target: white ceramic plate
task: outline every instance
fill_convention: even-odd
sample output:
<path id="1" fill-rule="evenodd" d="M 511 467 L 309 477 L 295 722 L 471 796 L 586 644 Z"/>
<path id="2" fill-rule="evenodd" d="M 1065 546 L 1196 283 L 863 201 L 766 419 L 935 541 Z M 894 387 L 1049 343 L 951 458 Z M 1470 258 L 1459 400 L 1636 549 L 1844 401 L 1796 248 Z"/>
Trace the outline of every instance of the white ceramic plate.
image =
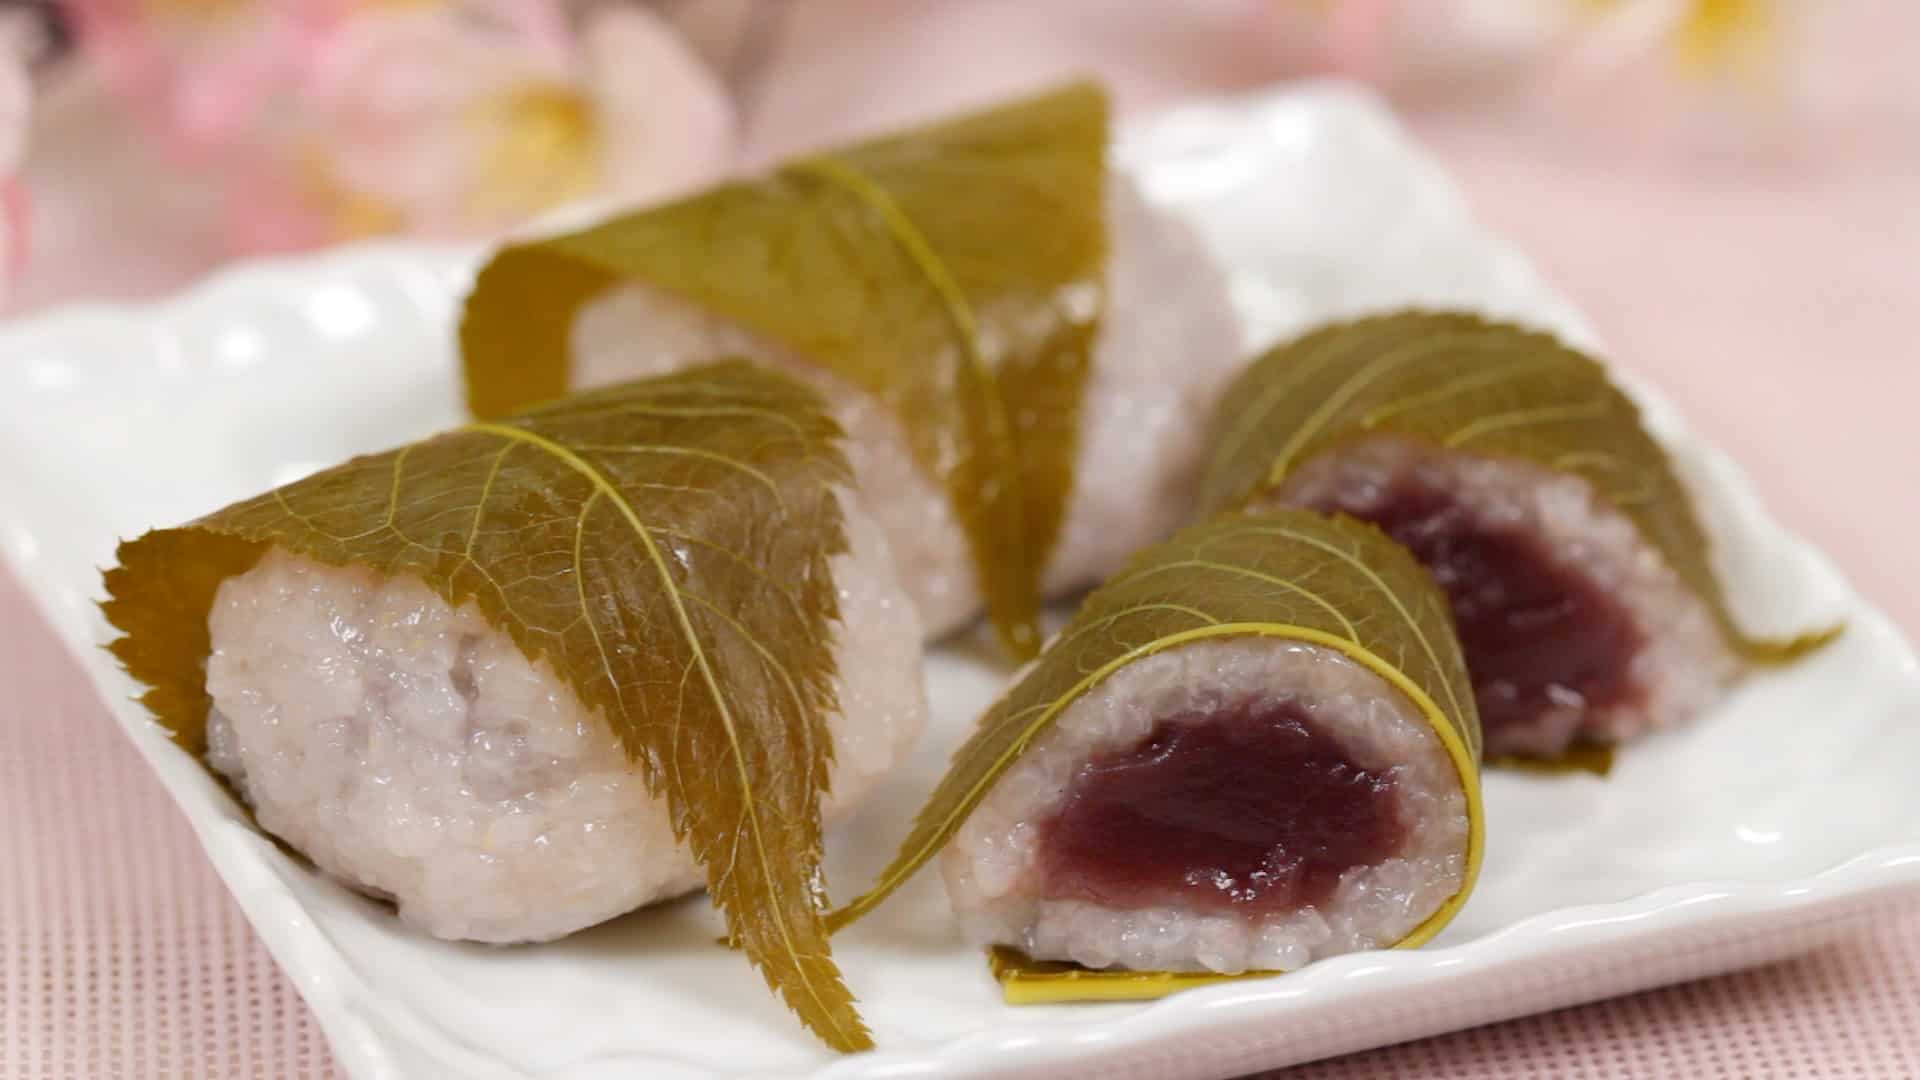
<path id="1" fill-rule="evenodd" d="M 552 946 L 499 950 L 434 942 L 404 930 L 386 911 L 302 870 L 252 830 L 220 789 L 152 729 L 100 644 L 109 635 L 93 604 L 116 538 L 185 519 L 350 455 L 420 437 L 458 419 L 450 321 L 473 266 L 472 253 L 386 245 L 232 270 L 165 304 L 72 310 L 8 329 L 0 346 L 0 545 L 191 821 L 241 906 L 316 1012 L 341 1063 L 358 1078 L 806 1075 L 845 1078 L 1061 1075 L 1208 1077 L 1293 1063 L 1758 963 L 1810 947 L 1920 890 L 1920 665 L 1895 631 L 1817 553 L 1769 520 L 1738 471 L 1646 392 L 1651 419 L 1696 487 L 1747 620 L 1768 629 L 1844 615 L 1850 633 L 1807 665 L 1750 681 L 1700 724 L 1631 747 L 1610 779 L 1489 777 L 1489 851 L 1481 886 L 1458 920 L 1427 950 L 1344 956 L 1283 978 L 1197 990 L 1156 1004 L 1004 1007 L 978 953 L 960 946 L 932 873 L 839 940 L 837 952 L 881 1045 L 877 1053 L 836 1059 L 808 1038 L 740 959 L 710 945 L 713 917 L 702 900 L 635 915 Z M 1455 191 L 1370 98 L 1321 86 L 1183 109 L 1128 130 L 1120 155 L 1156 199 L 1190 216 L 1224 257 L 1256 343 L 1331 315 L 1416 301 L 1465 304 L 1538 323 L 1590 344 L 1589 331 L 1516 254 L 1471 221 Z M 843 896 L 867 880 L 1003 672 L 951 650 L 931 661 L 936 720 L 919 753 L 860 819 L 834 836 L 833 880 Z"/>

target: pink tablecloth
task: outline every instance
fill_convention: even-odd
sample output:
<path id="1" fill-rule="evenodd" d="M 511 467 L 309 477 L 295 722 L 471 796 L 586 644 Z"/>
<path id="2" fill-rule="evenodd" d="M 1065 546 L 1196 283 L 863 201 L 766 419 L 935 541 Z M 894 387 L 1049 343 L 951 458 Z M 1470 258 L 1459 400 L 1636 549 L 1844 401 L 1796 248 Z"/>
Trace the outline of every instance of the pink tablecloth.
<path id="1" fill-rule="evenodd" d="M 1920 631 L 1920 576 L 1912 572 L 1911 538 L 1920 527 L 1920 446 L 1909 413 L 1920 399 L 1920 159 L 1904 148 L 1850 154 L 1756 179 L 1665 170 L 1653 162 L 1581 160 L 1512 144 L 1474 123 L 1423 122 L 1420 126 L 1492 222 L 1516 237 L 1594 318 L 1620 361 L 1670 393 L 1703 431 L 1746 463 L 1783 519 L 1824 546 L 1855 581 L 1912 632 Z M 225 895 L 178 815 L 9 578 L 0 577 L 0 1077 L 320 1077 L 335 1071 L 311 1017 Z M 1298 1077 L 1920 1076 L 1920 912 L 1849 943 L 1786 965 L 1309 1066 Z"/>

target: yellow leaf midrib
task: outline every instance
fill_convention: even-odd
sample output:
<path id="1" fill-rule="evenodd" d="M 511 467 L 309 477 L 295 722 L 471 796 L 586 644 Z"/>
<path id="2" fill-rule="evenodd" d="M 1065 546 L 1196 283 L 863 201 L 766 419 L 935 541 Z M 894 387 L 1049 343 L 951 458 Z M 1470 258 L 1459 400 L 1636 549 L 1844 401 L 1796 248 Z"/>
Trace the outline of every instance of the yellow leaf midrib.
<path id="1" fill-rule="evenodd" d="M 747 774 L 736 720 L 721 690 L 666 561 L 646 524 L 618 488 L 590 463 L 560 443 L 523 428 L 487 421 L 474 421 L 461 430 L 522 442 L 546 452 L 589 481 L 595 489 L 595 498 L 604 496 L 630 526 L 660 576 L 675 617 L 719 714 L 731 751 L 732 762 L 743 796 L 744 810 L 763 880 L 770 882 L 778 880 L 769 860 L 759 813 L 750 794 L 755 788 Z M 861 1040 L 850 1037 L 839 1022 L 836 1011 L 824 1002 L 793 939 L 792 930 L 779 903 L 766 905 L 794 970 L 824 1019 L 843 1043 L 860 1046 Z M 591 497 L 578 515 L 584 521 Z"/>
<path id="2" fill-rule="evenodd" d="M 981 347 L 978 320 L 964 292 L 923 232 L 886 188 L 848 161 L 826 155 L 789 164 L 790 171 L 822 180 L 845 191 L 879 215 L 887 231 L 921 273 L 941 303 L 954 328 L 969 373 L 982 392 L 987 433 L 1000 460 L 1015 463 L 995 477 L 1004 489 L 996 498 L 998 512 L 1007 516 L 1010 534 L 996 538 L 995 555 L 1012 554 L 1013 571 L 1019 588 L 1034 589 L 1035 553 L 1026 550 L 1027 532 L 1024 480 L 1019 471 L 1012 427 L 996 376 Z M 982 559 L 982 586 L 988 597 L 989 612 L 997 623 L 1004 613 L 993 612 L 995 591 Z M 1002 627 L 1007 634 L 1032 636 L 1032 627 Z"/>

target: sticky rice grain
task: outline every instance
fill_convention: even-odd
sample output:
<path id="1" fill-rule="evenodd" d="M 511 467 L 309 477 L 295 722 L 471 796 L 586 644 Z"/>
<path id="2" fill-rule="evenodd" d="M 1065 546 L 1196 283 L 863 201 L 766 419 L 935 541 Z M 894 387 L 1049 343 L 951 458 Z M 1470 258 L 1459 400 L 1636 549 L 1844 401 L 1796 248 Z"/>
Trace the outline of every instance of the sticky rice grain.
<path id="1" fill-rule="evenodd" d="M 451 608 L 417 579 L 322 565 L 275 549 L 250 571 L 222 583 L 210 619 L 213 647 L 208 663 L 210 764 L 234 783 L 265 828 L 307 855 L 321 870 L 366 893 L 394 900 L 403 920 L 439 937 L 501 943 L 552 939 L 704 884 L 704 875 L 671 832 L 665 801 L 651 795 L 598 713 L 586 710 L 543 660 L 531 663 L 470 604 Z M 829 818 L 850 809 L 902 756 L 922 726 L 924 710 L 917 615 L 895 582 L 879 529 L 845 498 L 849 549 L 832 563 L 843 618 L 836 647 L 841 713 L 830 720 L 836 755 L 826 809 Z"/>

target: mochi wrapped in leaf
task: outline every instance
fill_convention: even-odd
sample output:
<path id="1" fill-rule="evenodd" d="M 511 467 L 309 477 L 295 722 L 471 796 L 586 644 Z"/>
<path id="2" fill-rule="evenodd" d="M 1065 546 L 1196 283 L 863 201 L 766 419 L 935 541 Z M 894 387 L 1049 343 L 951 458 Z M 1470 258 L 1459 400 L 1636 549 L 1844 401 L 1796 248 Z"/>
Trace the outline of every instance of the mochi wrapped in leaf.
<path id="1" fill-rule="evenodd" d="M 401 919 L 439 937 L 495 942 L 546 940 L 706 884 L 736 940 L 810 1027 L 841 1050 L 871 1044 L 830 954 L 820 867 L 822 819 L 851 806 L 902 756 L 924 716 L 917 618 L 894 578 L 881 535 L 850 487 L 838 429 L 813 390 L 769 370 L 733 362 L 580 395 L 347 463 L 188 523 L 125 543 L 106 578 L 108 619 L 125 634 L 112 645 L 162 725 L 227 779 L 266 828 L 347 886 L 394 901 Z"/>
<path id="2" fill-rule="evenodd" d="M 1830 631 L 1779 642 L 1742 632 L 1730 613 L 1688 494 L 1629 398 L 1612 385 L 1602 365 L 1544 334 L 1459 313 L 1406 312 L 1329 325 L 1254 360 L 1223 396 L 1212 426 L 1202 499 L 1207 508 L 1307 507 L 1371 520 L 1414 552 L 1446 590 L 1472 675 L 1489 754 L 1566 760 L 1585 746 L 1605 746 L 1682 721 L 1710 705 L 1743 666 L 1789 661 L 1832 636 Z"/>
<path id="3" fill-rule="evenodd" d="M 1006 695 L 990 709 L 921 813 L 901 852 L 873 890 L 834 917 L 836 927 L 858 919 L 938 853 L 950 900 L 970 941 L 1007 949 L 998 962 L 1015 998 L 1152 996 L 1224 974 L 1288 970 L 1339 952 L 1423 943 L 1450 920 L 1470 893 L 1481 859 L 1478 720 L 1442 595 L 1416 561 L 1370 525 L 1301 511 L 1262 517 L 1224 515 L 1138 554 L 1117 577 L 1096 591 Z M 1106 972 L 1058 979 L 1059 963 Z"/>
<path id="4" fill-rule="evenodd" d="M 777 171 L 563 236 L 503 249 L 479 274 L 461 329 L 470 407 L 481 416 L 580 386 L 666 371 L 719 354 L 749 355 L 819 387 L 849 435 L 848 458 L 931 634 L 945 633 L 986 607 L 1009 647 L 1024 657 L 1039 645 L 1033 622 L 1041 595 L 1101 581 L 1137 547 L 1168 534 L 1191 514 L 1203 428 L 1216 395 L 1240 365 L 1239 329 L 1220 274 L 1189 228 L 1148 206 L 1126 178 L 1107 170 L 1107 101 L 1098 88 L 1082 85 L 790 163 Z"/>

